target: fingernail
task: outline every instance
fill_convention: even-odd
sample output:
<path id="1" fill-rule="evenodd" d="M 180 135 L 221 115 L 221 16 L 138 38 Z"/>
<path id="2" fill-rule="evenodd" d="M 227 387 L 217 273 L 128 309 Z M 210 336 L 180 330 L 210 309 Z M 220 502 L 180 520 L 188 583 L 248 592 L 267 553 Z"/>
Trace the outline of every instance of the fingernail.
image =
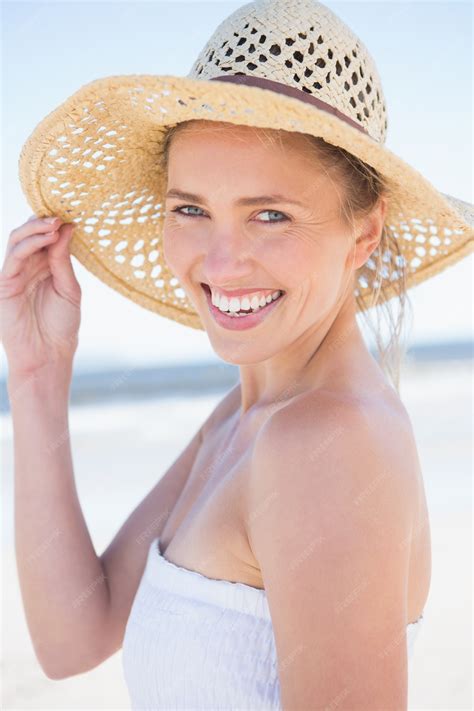
<path id="1" fill-rule="evenodd" d="M 44 221 L 48 223 L 53 223 L 55 222 L 57 218 L 55 217 L 51 217 L 49 218 L 45 218 L 45 220 Z"/>

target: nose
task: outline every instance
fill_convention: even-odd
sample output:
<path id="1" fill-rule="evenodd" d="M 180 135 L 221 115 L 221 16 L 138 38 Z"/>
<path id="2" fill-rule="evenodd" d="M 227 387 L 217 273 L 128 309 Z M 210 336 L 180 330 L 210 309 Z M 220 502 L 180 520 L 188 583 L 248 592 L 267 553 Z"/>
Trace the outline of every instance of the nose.
<path id="1" fill-rule="evenodd" d="M 206 282 L 226 288 L 227 284 L 234 284 L 245 283 L 254 271 L 251 262 L 251 252 L 247 239 L 236 232 L 231 235 L 221 233 L 214 236 L 208 243 L 208 248 L 203 261 L 203 274 Z"/>

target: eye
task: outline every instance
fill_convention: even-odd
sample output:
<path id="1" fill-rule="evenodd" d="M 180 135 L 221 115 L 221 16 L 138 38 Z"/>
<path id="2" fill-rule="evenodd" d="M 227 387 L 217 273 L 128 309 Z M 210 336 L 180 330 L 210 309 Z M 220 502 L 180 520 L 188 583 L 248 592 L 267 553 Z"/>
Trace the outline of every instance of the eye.
<path id="1" fill-rule="evenodd" d="M 191 205 L 182 205 L 184 206 L 179 206 L 171 210 L 171 212 L 175 212 L 181 214 L 186 217 L 191 217 L 200 216 L 198 215 L 194 215 L 182 212 L 180 211 L 186 208 L 188 208 L 200 210 L 201 208 Z"/>
<path id="2" fill-rule="evenodd" d="M 289 219 L 285 214 L 279 211 L 273 210 L 264 210 L 259 213 L 260 215 L 265 213 L 269 214 L 278 215 L 282 216 L 283 219 L 273 220 L 258 220 L 267 224 L 274 224 L 283 222 Z M 191 214 L 181 211 L 189 208 L 193 210 L 202 210 L 198 207 L 193 205 L 180 205 L 170 211 L 175 212 L 182 215 L 186 217 L 198 217 L 202 215 L 196 214 Z"/>
<path id="3" fill-rule="evenodd" d="M 287 216 L 283 213 L 279 211 L 273 210 L 265 210 L 258 214 L 266 214 L 264 213 L 281 215 L 284 219 L 277 220 L 273 220 L 267 221 L 269 220 L 263 220 L 263 222 L 265 222 L 269 224 L 273 224 L 283 222 L 288 220 Z"/>

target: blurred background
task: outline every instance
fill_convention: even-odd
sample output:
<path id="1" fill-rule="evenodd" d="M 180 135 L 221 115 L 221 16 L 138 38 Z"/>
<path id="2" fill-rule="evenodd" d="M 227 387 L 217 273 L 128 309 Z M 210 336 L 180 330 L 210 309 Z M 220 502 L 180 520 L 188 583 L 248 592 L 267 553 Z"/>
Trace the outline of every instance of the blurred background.
<path id="1" fill-rule="evenodd" d="M 82 289 L 82 322 L 71 390 L 70 429 L 77 487 L 86 520 L 98 554 L 104 550 L 126 518 L 167 469 L 211 410 L 238 379 L 238 369 L 216 357 L 204 332 L 189 329 L 137 306 L 96 279 L 76 259 L 72 262 Z M 416 641 L 410 674 L 409 703 L 410 709 L 472 709 L 471 513 L 472 509 L 472 411 L 473 265 L 471 256 L 408 292 L 412 307 L 405 328 L 407 349 L 400 390 L 415 430 L 429 506 L 433 548 L 433 576 L 425 623 Z M 115 2 L 27 2 L 3 0 L 2 15 L 2 262 L 9 233 L 32 214 L 18 180 L 18 159 L 23 144 L 40 121 L 81 86 L 99 77 L 124 74 L 187 74 L 198 53 L 218 24 L 244 2 Z M 439 190 L 472 203 L 472 3 L 450 2 L 325 2 L 357 33 L 374 58 L 382 79 L 388 110 L 387 147 L 418 170 Z M 97 709 L 130 708 L 118 653 L 91 673 L 56 682 L 45 677 L 34 655 L 23 612 L 14 555 L 13 490 L 13 436 L 5 385 L 8 367 L 0 351 L 0 409 L 3 507 L 2 544 L 3 599 L 2 604 L 2 709 Z M 373 351 L 372 337 L 361 320 L 360 324 Z"/>

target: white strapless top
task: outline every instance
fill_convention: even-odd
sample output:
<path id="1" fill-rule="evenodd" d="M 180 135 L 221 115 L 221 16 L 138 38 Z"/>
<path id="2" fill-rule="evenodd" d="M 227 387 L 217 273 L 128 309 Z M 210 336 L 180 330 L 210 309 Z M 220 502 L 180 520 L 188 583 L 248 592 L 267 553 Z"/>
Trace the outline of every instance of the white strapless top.
<path id="1" fill-rule="evenodd" d="M 126 627 L 122 650 L 122 662 L 125 680 L 129 691 L 132 709 L 164 709 L 181 711 L 185 709 L 246 709 L 281 709 L 276 648 L 266 591 L 243 583 L 213 579 L 170 562 L 161 553 L 159 538 L 155 538 L 150 546 L 143 575 L 134 600 Z M 407 626 L 407 652 L 410 659 L 414 641 L 423 619 L 423 615 Z"/>

